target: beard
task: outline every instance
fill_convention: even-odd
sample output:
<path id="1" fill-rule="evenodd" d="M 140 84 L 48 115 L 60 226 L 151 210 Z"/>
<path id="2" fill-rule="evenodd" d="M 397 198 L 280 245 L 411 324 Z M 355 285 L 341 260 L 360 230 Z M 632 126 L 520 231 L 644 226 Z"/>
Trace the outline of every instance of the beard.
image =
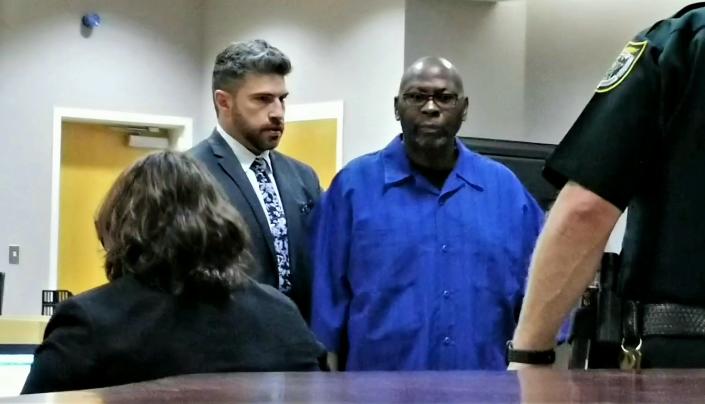
<path id="1" fill-rule="evenodd" d="M 271 150 L 277 147 L 283 134 L 284 128 L 284 122 L 269 122 L 263 125 L 256 125 L 249 121 L 248 118 L 236 111 L 233 114 L 233 126 L 235 130 L 247 144 L 244 146 L 250 146 L 256 150 L 258 154 L 267 150 Z"/>
<path id="2" fill-rule="evenodd" d="M 451 133 L 448 128 L 443 126 L 433 127 L 426 127 L 415 125 L 406 125 L 402 124 L 403 138 L 405 142 L 415 150 L 429 152 L 440 151 L 454 146 L 456 132 Z"/>

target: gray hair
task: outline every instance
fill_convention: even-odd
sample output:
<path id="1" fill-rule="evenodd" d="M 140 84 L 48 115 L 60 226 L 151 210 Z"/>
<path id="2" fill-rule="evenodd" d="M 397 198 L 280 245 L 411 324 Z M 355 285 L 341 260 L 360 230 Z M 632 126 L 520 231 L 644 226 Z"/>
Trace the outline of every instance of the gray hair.
<path id="1" fill-rule="evenodd" d="M 285 76 L 291 71 L 291 64 L 289 59 L 285 54 L 262 39 L 257 39 L 249 41 L 233 43 L 218 54 L 215 61 L 212 82 L 212 91 L 231 89 L 234 82 L 243 78 L 249 73 L 262 74 L 274 74 Z"/>

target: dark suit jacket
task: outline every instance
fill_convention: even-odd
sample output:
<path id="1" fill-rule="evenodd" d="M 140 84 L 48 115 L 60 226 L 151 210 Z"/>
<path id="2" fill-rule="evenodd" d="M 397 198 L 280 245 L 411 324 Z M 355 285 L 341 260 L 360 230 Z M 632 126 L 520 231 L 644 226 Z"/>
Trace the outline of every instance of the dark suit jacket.
<path id="1" fill-rule="evenodd" d="M 323 346 L 317 342 L 293 303 L 278 291 L 248 278 L 243 287 L 233 292 L 230 299 L 217 304 L 176 296 L 146 285 L 130 274 L 110 283 L 62 302 L 48 324 L 43 342 L 38 348 L 22 394 L 94 388 L 143 381 L 181 374 L 244 371 L 290 371 L 319 369 L 318 358 L 326 354 Z"/>
<path id="2" fill-rule="evenodd" d="M 310 317 L 312 272 L 312 267 L 309 256 L 310 252 L 308 245 L 310 212 L 322 193 L 318 178 L 312 168 L 300 162 L 275 151 L 271 151 L 270 155 L 274 176 L 282 202 L 288 229 L 292 289 L 290 295 L 307 321 Z M 189 153 L 206 167 L 219 183 L 248 226 L 253 246 L 252 250 L 257 266 L 251 276 L 258 281 L 278 288 L 278 272 L 273 239 L 266 216 L 256 194 L 243 169 L 230 147 L 216 130 L 212 135 L 192 148 Z"/>

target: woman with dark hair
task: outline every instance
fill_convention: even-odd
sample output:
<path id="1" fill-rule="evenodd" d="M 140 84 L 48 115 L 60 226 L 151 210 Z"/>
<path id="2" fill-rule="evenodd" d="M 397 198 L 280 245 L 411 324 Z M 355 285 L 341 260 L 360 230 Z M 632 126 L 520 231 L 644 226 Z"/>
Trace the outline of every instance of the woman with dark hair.
<path id="1" fill-rule="evenodd" d="M 96 217 L 96 231 L 106 252 L 105 265 L 108 284 L 76 296 L 60 304 L 47 327 L 44 340 L 35 353 L 34 362 L 23 389 L 23 394 L 93 388 L 136 382 L 180 374 L 243 371 L 286 371 L 319 369 L 319 359 L 326 353 L 309 330 L 294 304 L 276 289 L 255 282 L 245 274 L 251 262 L 248 237 L 240 217 L 209 176 L 194 160 L 178 152 L 161 152 L 142 159 L 122 173 L 108 193 Z"/>

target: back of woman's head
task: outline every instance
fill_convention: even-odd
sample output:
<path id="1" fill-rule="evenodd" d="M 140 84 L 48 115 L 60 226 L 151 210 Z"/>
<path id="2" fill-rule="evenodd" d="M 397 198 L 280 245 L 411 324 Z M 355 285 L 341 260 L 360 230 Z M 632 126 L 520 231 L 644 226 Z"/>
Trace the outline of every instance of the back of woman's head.
<path id="1" fill-rule="evenodd" d="M 181 153 L 168 151 L 152 154 L 138 161 L 123 172 L 110 189 L 96 217 L 96 231 L 106 251 L 105 268 L 108 279 L 112 281 L 130 272 L 141 280 L 158 286 L 178 295 L 186 293 L 201 296 L 227 296 L 244 278 L 244 270 L 250 261 L 249 242 L 243 222 L 208 173 L 194 160 Z"/>

